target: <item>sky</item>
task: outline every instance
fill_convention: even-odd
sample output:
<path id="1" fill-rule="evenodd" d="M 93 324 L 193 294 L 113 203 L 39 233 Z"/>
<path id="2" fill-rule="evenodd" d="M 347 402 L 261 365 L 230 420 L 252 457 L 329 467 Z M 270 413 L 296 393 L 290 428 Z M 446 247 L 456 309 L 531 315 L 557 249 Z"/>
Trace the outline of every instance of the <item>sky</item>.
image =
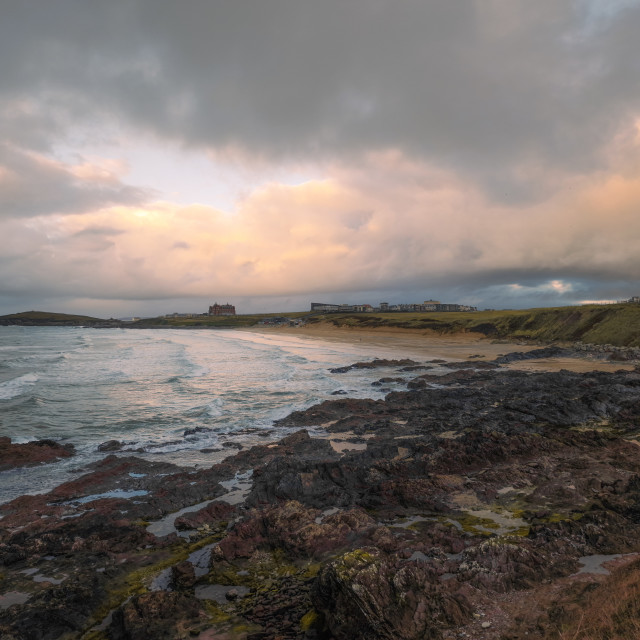
<path id="1" fill-rule="evenodd" d="M 486 308 L 524 308 L 623 299 L 640 293 L 640 0 L 181 0 L 0 0 L 0 314 L 36 309 L 110 317 L 204 311 L 215 302 L 235 304 L 239 313 L 306 310 L 311 302 L 396 303 L 434 299 Z"/>

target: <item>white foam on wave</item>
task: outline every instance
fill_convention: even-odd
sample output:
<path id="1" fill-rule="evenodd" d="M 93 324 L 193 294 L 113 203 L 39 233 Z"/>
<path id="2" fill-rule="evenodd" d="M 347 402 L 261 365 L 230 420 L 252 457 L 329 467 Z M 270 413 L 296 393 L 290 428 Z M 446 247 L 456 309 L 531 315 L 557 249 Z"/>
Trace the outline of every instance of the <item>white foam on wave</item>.
<path id="1" fill-rule="evenodd" d="M 17 397 L 28 391 L 39 379 L 38 375 L 34 373 L 28 373 L 13 379 L 0 383 L 0 399 L 5 400 Z"/>
<path id="2" fill-rule="evenodd" d="M 209 417 L 213 418 L 221 416 L 224 412 L 223 408 L 224 402 L 224 398 L 216 398 L 210 402 L 206 406 L 206 413 Z"/>

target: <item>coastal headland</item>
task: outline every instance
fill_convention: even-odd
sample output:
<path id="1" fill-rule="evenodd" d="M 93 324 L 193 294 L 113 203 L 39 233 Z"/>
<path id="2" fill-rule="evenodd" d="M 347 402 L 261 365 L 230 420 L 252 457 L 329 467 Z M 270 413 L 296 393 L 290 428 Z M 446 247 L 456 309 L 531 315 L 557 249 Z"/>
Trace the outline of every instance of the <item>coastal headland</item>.
<path id="1" fill-rule="evenodd" d="M 640 303 L 622 303 L 605 305 L 591 305 L 515 310 L 490 310 L 470 312 L 342 313 L 319 313 L 299 312 L 181 317 L 166 316 L 140 319 L 129 322 L 58 313 L 31 311 L 0 316 L 0 326 L 85 326 L 89 327 L 154 328 L 223 329 L 254 328 L 293 323 L 297 327 L 325 331 L 329 327 L 355 331 L 403 331 L 429 336 L 451 336 L 471 333 L 479 337 L 513 342 L 550 343 L 579 343 L 620 347 L 640 347 Z"/>
<path id="2" fill-rule="evenodd" d="M 380 400 L 350 399 L 346 388 L 330 400 L 280 420 L 294 432 L 282 440 L 242 449 L 209 468 L 181 468 L 119 452 L 119 442 L 103 443 L 104 459 L 85 468 L 85 474 L 42 495 L 26 495 L 0 506 L 0 636 L 8 640 L 75 639 L 89 640 L 226 639 L 455 639 L 499 640 L 629 638 L 639 635 L 640 555 L 640 358 L 637 328 L 625 326 L 621 340 L 594 340 L 632 312 L 623 309 L 607 317 L 586 316 L 565 327 L 563 338 L 544 339 L 541 334 L 561 331 L 547 318 L 546 326 L 511 326 L 511 339 L 492 330 L 443 331 L 431 327 L 365 326 L 355 319 L 323 318 L 302 327 L 253 328 L 266 334 L 285 331 L 310 340 L 352 340 L 370 347 L 371 357 L 331 372 L 337 379 L 351 368 L 375 369 L 379 389 L 396 382 L 400 372 L 412 374 Z M 3 441 L 3 468 L 47 463 L 58 455 L 74 455 L 50 442 L 26 448 Z M 397 357 L 376 357 L 376 347 L 396 350 Z M 311 437 L 308 428 L 322 427 L 323 436 Z"/>

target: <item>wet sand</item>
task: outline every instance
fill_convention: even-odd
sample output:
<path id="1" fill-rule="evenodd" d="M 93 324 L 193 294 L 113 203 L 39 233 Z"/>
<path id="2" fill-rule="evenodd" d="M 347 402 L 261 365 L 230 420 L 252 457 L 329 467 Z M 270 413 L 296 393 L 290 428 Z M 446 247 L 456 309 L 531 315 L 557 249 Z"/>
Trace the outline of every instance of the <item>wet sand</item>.
<path id="1" fill-rule="evenodd" d="M 543 346 L 511 341 L 491 339 L 477 333 L 463 333 L 444 336 L 432 331 L 419 329 L 385 328 L 377 329 L 354 329 L 339 327 L 326 323 L 316 325 L 297 327 L 253 327 L 243 330 L 269 335 L 284 335 L 309 339 L 354 344 L 371 347 L 372 357 L 377 356 L 374 349 L 379 348 L 396 352 L 404 357 L 423 358 L 440 358 L 454 360 L 465 360 L 472 356 L 479 361 L 490 361 L 502 355 L 514 352 L 526 352 Z M 598 370 L 603 371 L 630 370 L 634 368 L 633 364 L 605 361 L 585 355 L 577 358 L 559 358 L 532 360 L 512 363 L 506 366 L 513 369 L 537 371 L 556 371 L 562 369 L 579 372 Z"/>

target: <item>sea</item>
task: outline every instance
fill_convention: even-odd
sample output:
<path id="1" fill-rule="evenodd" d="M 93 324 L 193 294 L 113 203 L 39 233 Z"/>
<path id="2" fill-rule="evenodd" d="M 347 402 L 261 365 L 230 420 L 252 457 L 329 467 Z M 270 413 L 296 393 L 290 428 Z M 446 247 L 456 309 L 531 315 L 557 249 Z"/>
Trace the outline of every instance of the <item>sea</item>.
<path id="1" fill-rule="evenodd" d="M 215 464 L 241 447 L 277 440 L 296 429 L 275 426 L 274 421 L 345 392 L 351 397 L 382 398 L 385 392 L 371 384 L 387 373 L 374 369 L 357 369 L 338 374 L 329 370 L 376 357 L 407 357 L 392 349 L 299 336 L 292 333 L 265 333 L 240 330 L 122 329 L 99 329 L 76 327 L 9 327 L 0 327 L 0 435 L 10 437 L 16 444 L 44 438 L 75 446 L 75 456 L 45 465 L 0 472 L 0 504 L 25 494 L 42 493 L 85 472 L 86 465 L 107 455 L 97 447 L 113 439 L 125 444 L 117 455 L 131 455 L 193 467 Z M 309 430 L 313 436 L 324 434 L 321 424 Z"/>

